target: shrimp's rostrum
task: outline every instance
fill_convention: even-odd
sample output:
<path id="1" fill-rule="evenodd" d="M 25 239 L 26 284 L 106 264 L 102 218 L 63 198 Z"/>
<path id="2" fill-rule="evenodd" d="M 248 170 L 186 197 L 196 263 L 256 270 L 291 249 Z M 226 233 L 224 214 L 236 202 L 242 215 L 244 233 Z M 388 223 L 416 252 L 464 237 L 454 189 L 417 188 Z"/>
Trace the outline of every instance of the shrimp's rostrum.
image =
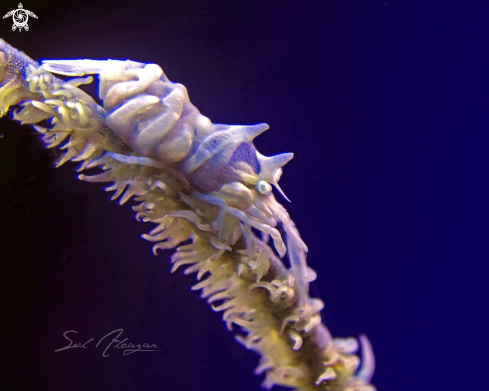
<path id="1" fill-rule="evenodd" d="M 121 204 L 132 198 L 139 202 L 134 208 L 138 219 L 157 224 L 144 238 L 155 243 L 152 250 L 177 248 L 171 259 L 173 270 L 185 265 L 185 273 L 196 272 L 199 283 L 192 289 L 202 289 L 202 295 L 215 311 L 223 311 L 223 318 L 228 328 L 240 326 L 236 338 L 248 348 L 256 351 L 261 357 L 257 373 L 265 373 L 264 387 L 269 388 L 276 384 L 303 390 L 371 391 L 375 389 L 369 382 L 374 370 L 374 361 L 369 341 L 363 335 L 360 339 L 364 352 L 362 366 L 356 353 L 358 346 L 357 339 L 333 339 L 321 319 L 322 300 L 309 297 L 308 288 L 316 273 L 305 264 L 307 249 L 287 211 L 274 197 L 272 186 L 286 199 L 278 183 L 284 165 L 293 158 L 292 152 L 269 157 L 259 154 L 253 143 L 254 138 L 269 128 L 267 124 L 243 125 L 214 124 L 190 102 L 187 90 L 183 85 L 171 82 L 158 65 L 116 60 L 46 60 L 39 64 L 0 39 L 0 114 L 4 115 L 13 105 L 12 118 L 26 124 L 31 124 L 41 134 L 47 147 L 58 147 L 66 151 L 58 162 L 58 166 L 70 160 L 83 162 L 78 171 L 99 166 L 103 172 L 90 176 L 82 174 L 78 177 L 88 182 L 113 182 L 107 191 L 114 191 L 113 199 L 119 198 Z M 98 75 L 101 106 L 76 86 L 94 81 L 90 75 Z M 55 73 L 74 77 L 66 81 L 56 78 Z M 288 257 L 289 268 L 281 261 Z M 181 243 L 190 239 L 190 243 L 176 247 Z M 267 244 L 272 238 L 273 249 Z"/>

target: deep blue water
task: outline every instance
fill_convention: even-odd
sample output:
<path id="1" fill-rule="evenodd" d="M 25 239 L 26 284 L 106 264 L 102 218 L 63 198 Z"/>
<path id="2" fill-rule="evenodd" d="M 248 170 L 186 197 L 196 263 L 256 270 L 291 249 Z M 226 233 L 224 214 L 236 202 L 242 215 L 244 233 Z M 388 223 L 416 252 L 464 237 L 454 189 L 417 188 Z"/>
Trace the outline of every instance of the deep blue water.
<path id="1" fill-rule="evenodd" d="M 286 205 L 310 250 L 308 262 L 319 273 L 310 293 L 325 300 L 324 320 L 335 336 L 369 335 L 378 365 L 373 381 L 379 391 L 449 391 L 482 390 L 487 388 L 489 301 L 489 5 L 482 1 L 330 1 L 266 0 L 256 1 L 131 1 L 94 2 L 26 1 L 24 7 L 36 13 L 40 19 L 29 19 L 30 31 L 11 32 L 11 19 L 0 20 L 0 37 L 34 58 L 124 58 L 160 64 L 170 79 L 186 85 L 193 103 L 214 122 L 236 124 L 268 123 L 271 128 L 254 142 L 263 155 L 292 151 L 296 156 L 285 168 L 280 185 L 293 203 Z M 179 390 L 246 391 L 259 389 L 261 378 L 251 374 L 259 358 L 236 343 L 219 318 L 190 288 L 195 276 L 170 275 L 169 252 L 153 257 L 148 243 L 138 237 L 151 227 L 135 221 L 129 208 L 109 202 L 103 187 L 77 181 L 73 164 L 53 170 L 54 156 L 43 149 L 31 129 L 0 120 L 0 150 L 0 390 Z M 120 327 L 133 342 L 157 343 L 163 351 L 124 357 L 118 353 L 105 358 L 95 349 L 53 352 L 64 344 L 62 332 L 77 329 L 80 341 L 100 337 Z M 17 7 L 11 0 L 0 5 L 0 15 Z"/>

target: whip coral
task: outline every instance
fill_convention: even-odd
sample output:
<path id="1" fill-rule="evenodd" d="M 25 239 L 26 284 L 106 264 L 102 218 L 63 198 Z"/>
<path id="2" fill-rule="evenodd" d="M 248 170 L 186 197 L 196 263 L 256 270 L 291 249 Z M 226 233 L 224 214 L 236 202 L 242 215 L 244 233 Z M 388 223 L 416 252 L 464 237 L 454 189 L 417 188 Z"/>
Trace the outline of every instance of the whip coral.
<path id="1" fill-rule="evenodd" d="M 183 266 L 185 274 L 196 273 L 198 282 L 192 289 L 198 290 L 214 311 L 220 311 L 228 330 L 235 330 L 238 341 L 261 356 L 256 374 L 265 376 L 263 387 L 281 385 L 300 390 L 374 391 L 369 383 L 374 371 L 374 360 L 370 343 L 364 335 L 359 338 L 363 349 L 362 366 L 357 355 L 358 343 L 354 338 L 333 338 L 321 320 L 322 300 L 308 296 L 309 283 L 315 279 L 315 272 L 306 265 L 307 249 L 287 211 L 273 196 L 272 186 L 286 198 L 278 184 L 284 166 L 293 156 L 290 152 L 266 158 L 253 146 L 253 139 L 269 127 L 265 124 L 247 126 L 214 124 L 191 104 L 185 86 L 169 81 L 159 66 L 130 61 L 52 60 L 39 64 L 0 39 L 0 115 L 5 115 L 11 106 L 18 106 L 12 112 L 12 119 L 32 126 L 41 134 L 46 147 L 65 151 L 56 166 L 69 161 L 81 161 L 80 171 L 99 167 L 102 171 L 95 175 L 80 174 L 79 178 L 87 182 L 112 182 L 108 189 L 121 205 L 133 198 L 139 203 L 133 207 L 138 220 L 155 224 L 154 228 L 142 237 L 154 243 L 152 251 L 177 248 L 171 258 L 172 272 Z M 94 81 L 90 74 L 99 75 L 99 94 L 103 107 L 77 86 Z M 61 74 L 74 77 L 64 81 L 52 74 Z M 288 267 L 282 262 L 288 258 Z"/>

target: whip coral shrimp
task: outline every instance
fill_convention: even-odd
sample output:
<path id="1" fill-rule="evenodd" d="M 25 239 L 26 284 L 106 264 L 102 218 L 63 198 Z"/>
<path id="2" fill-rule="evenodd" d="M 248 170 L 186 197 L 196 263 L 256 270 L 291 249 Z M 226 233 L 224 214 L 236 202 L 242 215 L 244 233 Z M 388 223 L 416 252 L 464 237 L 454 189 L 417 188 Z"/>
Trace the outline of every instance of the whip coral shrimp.
<path id="1" fill-rule="evenodd" d="M 116 60 L 46 60 L 39 64 L 0 40 L 0 114 L 5 115 L 13 105 L 12 119 L 31 125 L 41 134 L 47 147 L 65 150 L 57 165 L 70 161 L 81 161 L 80 171 L 100 167 L 102 172 L 94 175 L 79 174 L 79 179 L 88 182 L 112 182 L 107 189 L 122 204 L 132 198 L 139 203 L 133 208 L 139 220 L 156 224 L 143 238 L 154 243 L 153 251 L 177 248 L 171 258 L 172 272 L 183 266 L 186 274 L 197 273 L 198 283 L 191 288 L 199 291 L 215 311 L 222 311 L 224 321 L 229 330 L 237 328 L 236 338 L 247 348 L 256 351 L 261 357 L 256 373 L 265 375 L 263 386 L 283 385 L 299 390 L 374 391 L 375 387 L 369 384 L 374 370 L 374 360 L 370 344 L 364 335 L 359 339 L 363 349 L 362 366 L 357 355 L 358 343 L 357 339 L 333 339 L 321 319 L 322 300 L 309 297 L 309 283 L 315 279 L 315 272 L 306 265 L 307 247 L 285 208 L 275 199 L 273 188 L 287 200 L 278 183 L 282 174 L 282 167 L 292 159 L 293 153 L 284 153 L 269 157 L 259 154 L 253 143 L 253 139 L 268 129 L 268 124 L 240 125 L 214 124 L 193 105 L 184 86 L 170 81 L 158 65 Z M 93 82 L 92 75 L 98 75 L 101 106 L 77 86 Z M 63 81 L 56 74 L 73 77 Z"/>

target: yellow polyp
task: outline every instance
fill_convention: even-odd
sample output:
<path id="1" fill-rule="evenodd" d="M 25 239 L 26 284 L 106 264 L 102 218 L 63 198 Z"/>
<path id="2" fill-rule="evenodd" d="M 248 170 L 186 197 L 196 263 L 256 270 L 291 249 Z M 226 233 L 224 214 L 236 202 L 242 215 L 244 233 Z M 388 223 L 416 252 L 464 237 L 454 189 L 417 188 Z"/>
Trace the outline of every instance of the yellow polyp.
<path id="1" fill-rule="evenodd" d="M 290 353 L 290 347 L 286 340 L 281 336 L 275 328 L 273 328 L 268 330 L 268 333 L 264 330 L 263 334 L 259 335 L 263 338 L 263 343 L 267 345 L 267 356 L 271 362 L 276 368 L 285 367 L 293 367 L 299 364 Z"/>
<path id="2" fill-rule="evenodd" d="M 42 74 L 38 78 L 39 88 L 44 91 L 47 91 L 47 87 Z"/>
<path id="3" fill-rule="evenodd" d="M 56 114 L 56 111 L 48 105 L 45 103 L 33 100 L 34 101 L 30 101 L 30 104 L 35 107 L 49 114 Z"/>
<path id="4" fill-rule="evenodd" d="M 49 74 L 48 73 L 44 73 L 43 75 L 42 73 L 43 82 L 44 80 L 45 85 L 50 85 L 51 83 L 51 78 Z"/>
<path id="5" fill-rule="evenodd" d="M 83 126 L 89 123 L 89 118 L 82 104 L 78 102 L 75 105 L 75 107 L 79 115 L 80 120 L 80 124 Z"/>
<path id="6" fill-rule="evenodd" d="M 74 78 L 67 80 L 66 83 L 70 84 L 76 87 L 77 87 L 80 85 L 89 84 L 93 81 L 93 77 L 91 76 L 87 76 L 89 77 L 84 77 Z"/>
<path id="7" fill-rule="evenodd" d="M 55 84 L 56 89 L 57 90 L 52 92 L 52 95 L 57 96 L 62 95 L 68 98 L 72 98 L 73 96 L 73 95 L 69 90 L 65 89 L 59 89 L 59 85 Z"/>
<path id="8" fill-rule="evenodd" d="M 74 161 L 80 161 L 89 159 L 99 148 L 98 146 L 94 145 L 89 145 L 83 152 L 83 153 L 75 158 L 71 159 Z"/>
<path id="9" fill-rule="evenodd" d="M 56 106 L 60 106 L 64 105 L 64 102 L 62 100 L 54 99 L 47 99 L 43 102 L 49 105 Z"/>
<path id="10" fill-rule="evenodd" d="M 31 83 L 38 88 L 39 82 L 39 76 L 36 74 L 32 74 L 34 75 L 29 75 L 26 79 L 27 82 Z"/>

